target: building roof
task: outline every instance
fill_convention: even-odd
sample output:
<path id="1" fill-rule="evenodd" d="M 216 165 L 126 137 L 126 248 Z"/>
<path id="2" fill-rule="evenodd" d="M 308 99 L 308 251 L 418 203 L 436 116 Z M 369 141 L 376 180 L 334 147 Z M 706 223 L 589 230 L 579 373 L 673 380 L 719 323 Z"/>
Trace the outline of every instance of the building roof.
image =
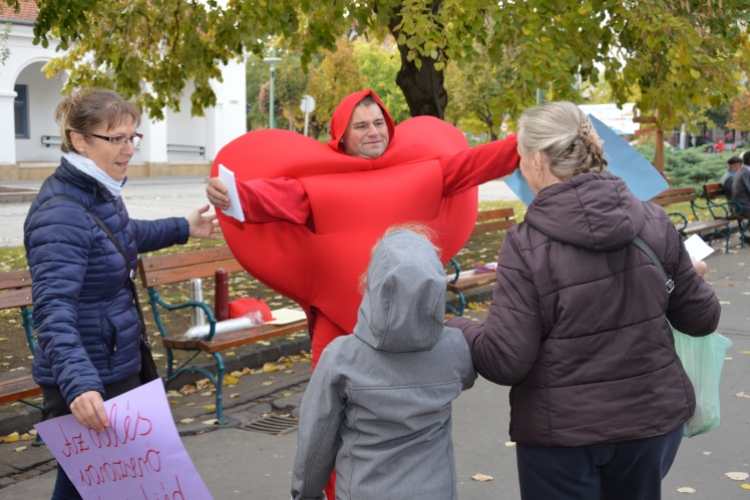
<path id="1" fill-rule="evenodd" d="M 15 20 L 22 21 L 28 21 L 32 22 L 36 21 L 39 10 L 36 0 L 20 0 L 20 8 L 19 12 L 15 12 L 14 8 L 7 5 L 4 1 L 0 3 L 0 19 L 4 20 L 8 20 L 12 22 Z"/>

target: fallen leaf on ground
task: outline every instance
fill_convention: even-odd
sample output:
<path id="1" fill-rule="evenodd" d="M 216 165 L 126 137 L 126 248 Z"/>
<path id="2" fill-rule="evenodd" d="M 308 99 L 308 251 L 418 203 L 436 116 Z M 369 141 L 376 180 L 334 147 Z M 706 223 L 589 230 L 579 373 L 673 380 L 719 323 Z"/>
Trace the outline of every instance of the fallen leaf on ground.
<path id="1" fill-rule="evenodd" d="M 745 490 L 750 490 L 750 484 L 744 484 L 740 485 L 741 488 Z"/>
<path id="2" fill-rule="evenodd" d="M 234 393 L 229 395 L 230 398 L 236 398 L 240 397 L 240 394 L 238 393 Z"/>
<path id="3" fill-rule="evenodd" d="M 164 357 L 164 354 L 156 353 L 152 353 L 152 357 L 155 359 L 159 359 Z"/>
<path id="4" fill-rule="evenodd" d="M 265 363 L 262 368 L 264 372 L 271 372 L 278 371 L 279 369 L 277 365 L 273 363 Z"/>
<path id="5" fill-rule="evenodd" d="M 23 441 L 30 441 L 34 439 L 34 438 L 31 434 L 27 433 L 24 433 L 24 434 L 20 436 L 20 440 Z"/>
<path id="6" fill-rule="evenodd" d="M 479 473 L 472 476 L 471 475 L 471 479 L 475 481 L 484 482 L 492 481 L 494 478 L 491 476 L 486 475 Z"/>
<path id="7" fill-rule="evenodd" d="M 504 443 L 506 447 L 512 447 L 516 445 L 516 443 L 511 441 L 508 441 Z"/>
<path id="8" fill-rule="evenodd" d="M 227 386 L 228 385 L 235 385 L 239 382 L 238 378 L 231 375 L 224 375 L 223 385 Z"/>
<path id="9" fill-rule="evenodd" d="M 9 435 L 4 437 L 1 442 L 8 443 L 12 443 L 18 441 L 20 437 L 19 436 L 18 432 L 13 432 L 13 433 Z"/>
<path id="10" fill-rule="evenodd" d="M 178 391 L 184 395 L 187 395 L 196 393 L 197 391 L 196 387 L 193 385 L 185 385 Z"/>
<path id="11" fill-rule="evenodd" d="M 270 381 L 266 381 L 261 384 L 264 386 L 269 386 L 274 382 Z"/>
<path id="12" fill-rule="evenodd" d="M 209 410 L 214 410 L 216 409 L 216 405 L 214 404 L 210 404 L 208 405 L 204 405 L 203 408 Z"/>
<path id="13" fill-rule="evenodd" d="M 0 342 L 6 341 L 9 339 L 7 338 L 0 338 Z"/>
<path id="14" fill-rule="evenodd" d="M 733 480 L 738 481 L 742 481 L 749 478 L 750 474 L 749 474 L 745 472 L 726 472 L 725 476 Z"/>
<path id="15" fill-rule="evenodd" d="M 240 378 L 241 377 L 245 374 L 244 371 L 233 371 L 230 375 L 236 378 Z"/>
<path id="16" fill-rule="evenodd" d="M 185 406 L 196 406 L 196 403 L 192 402 L 193 403 L 189 403 Z"/>
<path id="17" fill-rule="evenodd" d="M 731 302 L 727 301 L 719 301 L 720 305 L 731 305 Z"/>
<path id="18" fill-rule="evenodd" d="M 171 399 L 169 400 L 169 404 L 174 405 L 179 405 L 180 403 L 180 401 L 179 400 Z"/>
<path id="19" fill-rule="evenodd" d="M 171 390 L 167 392 L 166 395 L 168 398 L 178 398 L 183 397 L 183 394 L 179 392 L 174 390 Z"/>
<path id="20" fill-rule="evenodd" d="M 725 360 L 733 360 L 733 357 L 725 357 Z"/>
<path id="21" fill-rule="evenodd" d="M 213 391 L 209 391 L 207 392 L 201 393 L 200 396 L 204 397 L 208 397 L 213 395 Z"/>
<path id="22" fill-rule="evenodd" d="M 196 419 L 190 418 L 186 418 L 179 421 L 180 424 L 188 424 L 194 421 Z"/>
<path id="23" fill-rule="evenodd" d="M 27 448 L 26 446 L 16 447 L 15 450 L 17 452 L 21 452 L 26 450 Z"/>
<path id="24" fill-rule="evenodd" d="M 750 351 L 744 350 L 746 351 L 741 351 L 742 354 L 750 355 Z"/>
<path id="25" fill-rule="evenodd" d="M 746 393 L 744 391 L 736 394 L 737 397 L 746 398 L 750 398 L 750 394 Z"/>
<path id="26" fill-rule="evenodd" d="M 712 453 L 713 452 L 705 451 L 702 453 L 707 456 L 710 456 Z"/>
<path id="27" fill-rule="evenodd" d="M 269 346 L 271 345 L 270 342 L 266 341 L 258 341 L 257 343 L 264 346 Z"/>
<path id="28" fill-rule="evenodd" d="M 225 356 L 232 356 L 236 354 L 236 352 L 234 351 L 229 351 L 225 353 Z"/>
<path id="29" fill-rule="evenodd" d="M 293 394 L 290 392 L 285 392 L 284 394 L 283 392 L 283 397 L 289 397 Z"/>
<path id="30" fill-rule="evenodd" d="M 694 493 L 697 491 L 693 488 L 687 487 L 681 487 L 683 488 L 678 488 L 677 491 L 681 493 Z"/>
<path id="31" fill-rule="evenodd" d="M 217 419 L 209 419 L 211 420 L 202 421 L 201 423 L 204 425 L 209 425 L 207 426 L 213 425 L 217 425 L 219 424 L 219 420 Z"/>
<path id="32" fill-rule="evenodd" d="M 197 381 L 195 385 L 197 389 L 204 389 L 212 386 L 213 385 L 210 380 L 207 377 L 206 379 L 202 379 Z"/>

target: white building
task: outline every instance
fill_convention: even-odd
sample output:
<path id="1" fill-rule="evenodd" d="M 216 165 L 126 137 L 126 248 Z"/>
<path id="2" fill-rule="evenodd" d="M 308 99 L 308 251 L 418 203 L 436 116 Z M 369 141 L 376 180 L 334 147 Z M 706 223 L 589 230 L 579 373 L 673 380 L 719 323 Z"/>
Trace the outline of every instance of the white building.
<path id="1" fill-rule="evenodd" d="M 60 100 L 64 78 L 47 79 L 41 69 L 56 54 L 52 45 L 47 49 L 33 45 L 33 24 L 39 9 L 34 1 L 22 2 L 20 12 L 16 13 L 0 1 L 0 34 L 7 23 L 11 23 L 11 34 L 6 46 L 10 49 L 10 56 L 0 68 L 0 181 L 17 180 L 40 180 L 50 175 L 59 164 L 60 154 L 60 131 L 54 119 L 54 111 Z M 128 171 L 128 177 L 208 174 L 215 155 L 224 145 L 246 132 L 245 63 L 232 62 L 223 68 L 223 82 L 211 82 L 217 97 L 217 106 L 205 110 L 205 117 L 190 117 L 190 94 L 193 84 L 187 83 L 178 114 L 166 109 L 164 121 L 151 122 L 145 113 L 138 131 L 144 134 L 144 139 L 134 156 Z"/>

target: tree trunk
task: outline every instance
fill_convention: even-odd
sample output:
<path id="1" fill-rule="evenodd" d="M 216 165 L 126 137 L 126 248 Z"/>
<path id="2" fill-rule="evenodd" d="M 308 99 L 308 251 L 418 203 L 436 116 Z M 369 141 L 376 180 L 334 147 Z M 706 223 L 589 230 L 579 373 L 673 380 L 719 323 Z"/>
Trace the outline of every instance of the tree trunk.
<path id="1" fill-rule="evenodd" d="M 411 116 L 420 116 L 424 115 L 433 116 L 443 119 L 448 102 L 448 96 L 444 86 L 444 73 L 435 69 L 434 65 L 436 61 L 429 57 L 418 57 L 421 61 L 421 69 L 417 68 L 415 61 L 407 61 L 407 55 L 410 49 L 405 45 L 397 45 L 401 56 L 401 68 L 398 73 L 396 82 L 401 89 L 409 107 Z M 394 12 L 395 17 L 390 20 L 389 27 L 392 34 L 398 40 L 401 31 L 394 28 L 401 22 L 400 8 L 396 8 Z M 433 0 L 430 7 L 433 13 L 437 15 L 443 0 Z"/>

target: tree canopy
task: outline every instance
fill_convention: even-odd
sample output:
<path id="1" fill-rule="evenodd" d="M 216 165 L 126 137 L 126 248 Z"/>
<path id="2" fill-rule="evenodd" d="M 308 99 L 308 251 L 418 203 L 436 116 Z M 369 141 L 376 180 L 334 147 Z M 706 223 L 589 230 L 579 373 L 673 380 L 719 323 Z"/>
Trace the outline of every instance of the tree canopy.
<path id="1" fill-rule="evenodd" d="M 72 71 L 66 87 L 90 84 L 112 87 L 147 108 L 157 118 L 165 106 L 177 107 L 186 80 L 193 80 L 192 112 L 197 113 L 216 102 L 209 80 L 220 77 L 219 65 L 248 51 L 261 55 L 269 36 L 274 36 L 279 45 L 299 54 L 301 66 L 306 68 L 319 52 L 336 50 L 338 38 L 354 31 L 379 40 L 390 33 L 397 43 L 402 64 L 395 79 L 402 90 L 411 115 L 428 114 L 443 118 L 448 99 L 442 71 L 449 60 L 470 63 L 484 54 L 497 64 L 505 64 L 500 97 L 493 102 L 494 112 L 514 115 L 535 102 L 535 88 L 541 88 L 554 99 L 578 99 L 578 82 L 598 83 L 600 67 L 617 103 L 627 102 L 635 85 L 638 90 L 637 109 L 648 114 L 659 108 L 661 126 L 676 125 L 696 107 L 712 108 L 736 96 L 741 73 L 750 69 L 750 47 L 745 29 L 750 15 L 750 0 L 721 1 L 709 0 L 579 0 L 510 2 L 506 0 L 303 0 L 202 2 L 178 0 L 68 0 L 64 2 L 40 2 L 40 13 L 33 32 L 43 45 L 56 38 L 68 54 L 47 66 L 50 73 L 63 69 Z M 4 0 L 14 6 L 19 0 Z"/>

